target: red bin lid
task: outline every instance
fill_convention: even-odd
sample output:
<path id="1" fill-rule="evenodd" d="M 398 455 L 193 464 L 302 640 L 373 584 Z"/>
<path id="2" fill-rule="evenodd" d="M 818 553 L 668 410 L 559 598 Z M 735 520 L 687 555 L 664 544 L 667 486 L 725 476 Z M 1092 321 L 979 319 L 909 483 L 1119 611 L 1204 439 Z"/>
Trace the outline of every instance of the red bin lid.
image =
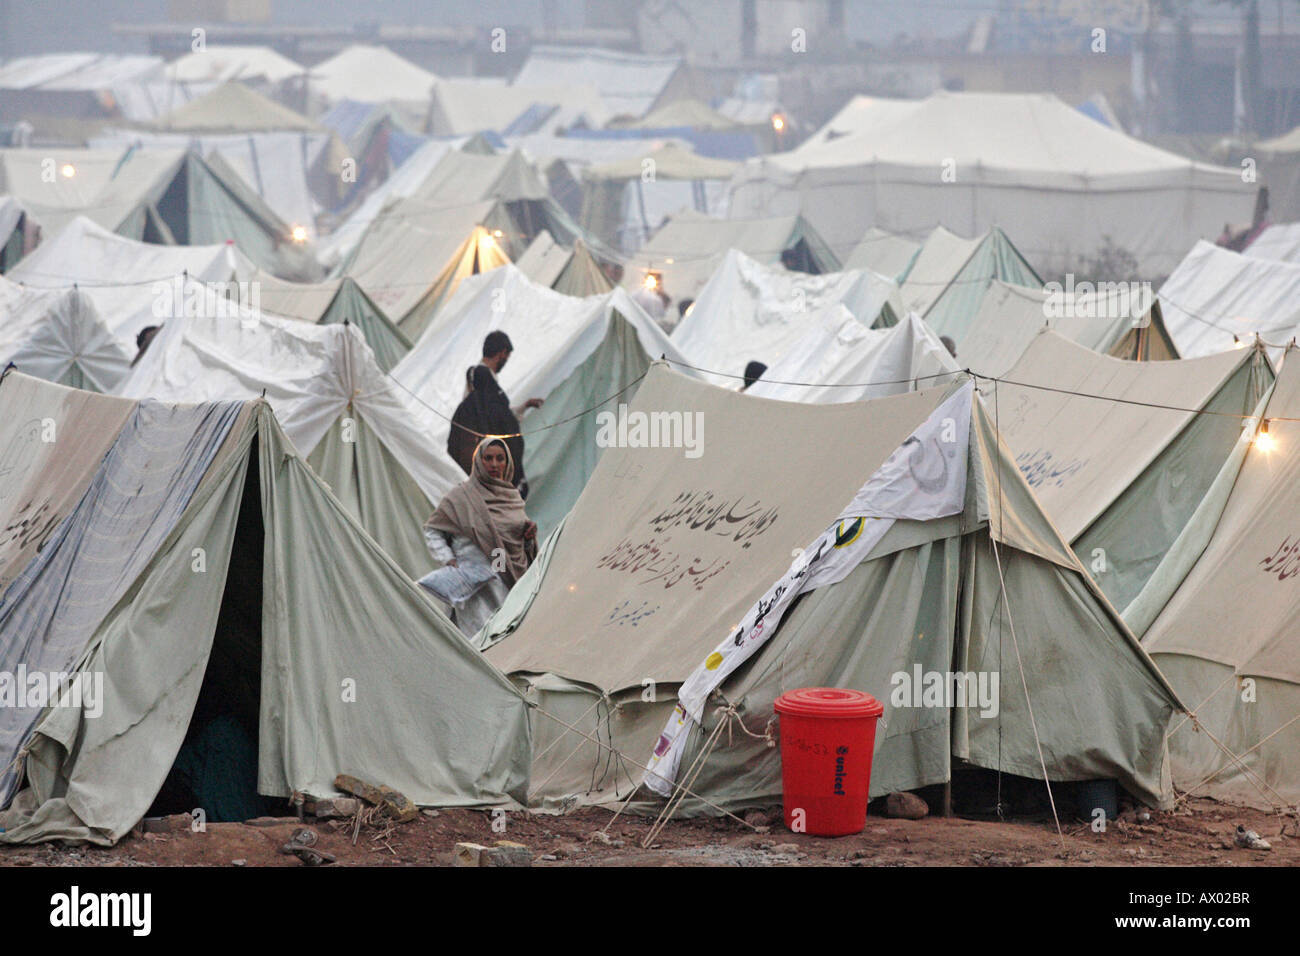
<path id="1" fill-rule="evenodd" d="M 784 693 L 774 702 L 776 713 L 810 717 L 844 718 L 879 717 L 883 714 L 883 705 L 872 696 L 858 690 L 835 688 L 802 688 Z"/>

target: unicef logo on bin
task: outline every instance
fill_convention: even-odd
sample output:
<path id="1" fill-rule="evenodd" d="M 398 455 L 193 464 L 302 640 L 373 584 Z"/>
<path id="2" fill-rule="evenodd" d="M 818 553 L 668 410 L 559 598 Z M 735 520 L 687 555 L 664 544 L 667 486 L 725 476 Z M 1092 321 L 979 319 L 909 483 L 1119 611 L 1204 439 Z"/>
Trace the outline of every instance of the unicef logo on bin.
<path id="1" fill-rule="evenodd" d="M 850 748 L 841 745 L 836 748 L 834 783 L 833 794 L 840 796 L 846 796 L 847 794 L 844 788 L 844 781 L 846 774 L 846 757 Z"/>

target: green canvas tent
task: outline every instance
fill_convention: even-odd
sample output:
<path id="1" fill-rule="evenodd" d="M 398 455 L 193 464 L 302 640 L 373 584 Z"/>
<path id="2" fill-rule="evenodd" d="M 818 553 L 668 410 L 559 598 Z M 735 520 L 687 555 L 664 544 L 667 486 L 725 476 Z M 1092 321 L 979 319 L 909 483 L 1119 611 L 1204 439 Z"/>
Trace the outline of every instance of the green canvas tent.
<path id="1" fill-rule="evenodd" d="M 1294 588 L 1298 553 L 1294 522 L 1300 503 L 1300 363 L 1292 346 L 1269 393 L 1247 422 L 1237 423 L 1242 439 L 1142 593 L 1123 611 L 1150 654 L 1195 713 L 1196 719 L 1176 722 L 1167 739 L 1174 785 L 1190 794 L 1259 807 L 1295 809 L 1300 800 L 1300 678 L 1296 639 L 1300 632 L 1300 608 Z"/>
<path id="2" fill-rule="evenodd" d="M 191 245 L 231 242 L 258 266 L 282 278 L 295 281 L 316 281 L 324 273 L 312 254 L 310 244 L 294 241 L 292 226 L 282 220 L 218 152 L 205 159 L 191 151 L 165 189 L 156 199 L 152 210 L 157 216 L 149 221 L 162 225 L 147 226 L 141 237 L 147 241 Z"/>
<path id="3" fill-rule="evenodd" d="M 645 779 L 663 793 L 679 768 L 696 767 L 682 813 L 709 813 L 780 802 L 780 759 L 764 738 L 773 723 L 772 701 L 784 690 L 808 686 L 855 687 L 871 692 L 885 704 L 884 724 L 877 734 L 871 786 L 873 796 L 943 782 L 962 764 L 1035 778 L 1059 781 L 1113 778 L 1144 801 L 1167 801 L 1162 740 L 1179 701 L 1049 522 L 997 438 L 992 419 L 967 382 L 859 403 L 812 405 L 762 400 L 687 379 L 656 363 L 625 414 L 703 416 L 699 443 L 632 441 L 607 448 L 568 519 L 475 642 L 529 696 L 535 748 L 530 804 L 622 803 Z M 895 692 L 917 671 L 999 675 L 997 706 L 913 706 Z M 780 454 L 755 468 L 755 436 Z M 662 804 L 648 796 L 631 807 L 654 813 Z M 719 721 L 736 723 L 706 746 Z"/>
<path id="4" fill-rule="evenodd" d="M 905 308 L 918 312 L 938 334 L 952 336 L 960 350 L 988 286 L 995 279 L 1023 286 L 1042 286 L 1039 276 L 998 227 L 972 239 L 960 237 L 941 227 L 936 227 L 919 250 L 902 283 L 901 294 Z"/>
<path id="5" fill-rule="evenodd" d="M 4 670 L 80 674 L 88 693 L 0 709 L 3 786 L 0 842 L 26 843 L 57 839 L 113 844 L 138 822 L 164 790 L 181 788 L 213 821 L 257 794 L 286 800 L 294 793 L 329 795 L 339 772 L 388 783 L 421 804 L 508 804 L 525 789 L 528 742 L 524 703 L 353 519 L 292 447 L 264 402 L 218 402 L 182 405 L 94 396 L 11 373 L 0 384 L 0 447 L 39 452 L 1 478 L 7 524 L 21 512 L 42 515 L 38 542 L 7 542 L 4 563 L 14 569 L 0 614 L 0 658 Z M 213 745 L 216 724 L 251 755 L 238 777 L 181 773 L 206 757 L 236 765 L 234 747 Z M 85 445 L 65 440 L 80 431 L 92 437 Z"/>
<path id="6" fill-rule="evenodd" d="M 1239 415 L 1250 414 L 1274 377 L 1262 350 L 1239 350 L 1196 359 L 1159 362 L 1132 362 L 1098 354 L 1049 330 L 1036 336 L 1016 365 L 991 387 L 990 405 L 1015 462 L 1063 537 L 1073 546 L 1115 608 L 1123 609 L 1144 585 L 1206 493 L 1241 432 Z"/>
<path id="7" fill-rule="evenodd" d="M 990 282 L 977 311 L 962 339 L 958 354 L 963 365 L 983 375 L 1000 376 L 1014 365 L 1040 332 L 1047 329 L 1099 353 L 1133 361 L 1162 361 L 1180 358 L 1164 322 L 1160 301 L 1141 283 L 1087 283 L 1068 289 L 1058 284 L 1035 289 L 994 280 Z"/>

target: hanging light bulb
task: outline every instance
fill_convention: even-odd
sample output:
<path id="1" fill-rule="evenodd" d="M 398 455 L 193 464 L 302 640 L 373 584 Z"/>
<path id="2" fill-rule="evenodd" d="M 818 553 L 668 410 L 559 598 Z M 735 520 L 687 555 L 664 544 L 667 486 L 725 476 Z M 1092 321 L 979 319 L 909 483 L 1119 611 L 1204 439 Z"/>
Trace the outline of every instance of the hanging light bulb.
<path id="1" fill-rule="evenodd" d="M 1239 338 L 1235 333 L 1233 336 L 1233 349 L 1241 349 L 1246 347 L 1246 343 Z"/>
<path id="2" fill-rule="evenodd" d="M 1275 440 L 1269 432 L 1269 424 L 1267 419 L 1264 419 L 1255 440 L 1255 444 L 1261 451 L 1268 452 L 1272 451 L 1276 446 Z"/>

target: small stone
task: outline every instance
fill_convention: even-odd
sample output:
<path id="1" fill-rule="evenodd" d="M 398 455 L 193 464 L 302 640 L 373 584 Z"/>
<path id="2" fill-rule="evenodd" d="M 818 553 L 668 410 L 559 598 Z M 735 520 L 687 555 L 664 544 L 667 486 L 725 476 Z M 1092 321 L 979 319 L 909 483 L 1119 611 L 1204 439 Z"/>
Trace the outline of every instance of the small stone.
<path id="1" fill-rule="evenodd" d="M 425 808 L 421 811 L 423 815 L 430 817 L 438 817 L 440 814 L 438 810 L 433 808 Z"/>
<path id="2" fill-rule="evenodd" d="M 928 815 L 929 808 L 925 801 L 911 793 L 906 792 L 890 793 L 886 801 L 886 815 L 892 818 L 897 818 L 913 820 L 921 819 Z"/>
<path id="3" fill-rule="evenodd" d="M 554 854 L 542 854 L 538 859 L 542 861 L 550 862 L 555 861 L 559 858 Z"/>
<path id="4" fill-rule="evenodd" d="M 241 858 L 239 859 L 235 859 L 231 861 L 232 865 L 238 867 L 244 867 L 247 863 L 246 859 Z"/>
<path id="5" fill-rule="evenodd" d="M 509 841 L 498 841 L 495 846 L 487 849 L 480 856 L 479 866 L 500 867 L 524 867 L 531 866 L 533 854 L 525 845 Z"/>
<path id="6" fill-rule="evenodd" d="M 453 865 L 459 867 L 478 867 L 483 853 L 487 851 L 486 847 L 475 843 L 463 842 L 455 845 L 453 852 Z"/>
<path id="7" fill-rule="evenodd" d="M 598 843 L 605 845 L 610 845 L 612 841 L 608 834 L 602 830 L 592 831 L 588 838 L 588 841 Z"/>
<path id="8" fill-rule="evenodd" d="M 764 842 L 760 842 L 757 846 L 759 850 L 771 850 L 773 847 L 773 843 L 765 841 Z"/>
<path id="9" fill-rule="evenodd" d="M 770 850 L 774 853 L 783 854 L 796 854 L 799 850 L 798 845 L 793 843 L 786 843 L 773 846 Z"/>
<path id="10" fill-rule="evenodd" d="M 863 849 L 859 849 L 852 852 L 850 856 L 851 859 L 864 859 L 869 858 L 874 855 L 871 850 Z"/>

